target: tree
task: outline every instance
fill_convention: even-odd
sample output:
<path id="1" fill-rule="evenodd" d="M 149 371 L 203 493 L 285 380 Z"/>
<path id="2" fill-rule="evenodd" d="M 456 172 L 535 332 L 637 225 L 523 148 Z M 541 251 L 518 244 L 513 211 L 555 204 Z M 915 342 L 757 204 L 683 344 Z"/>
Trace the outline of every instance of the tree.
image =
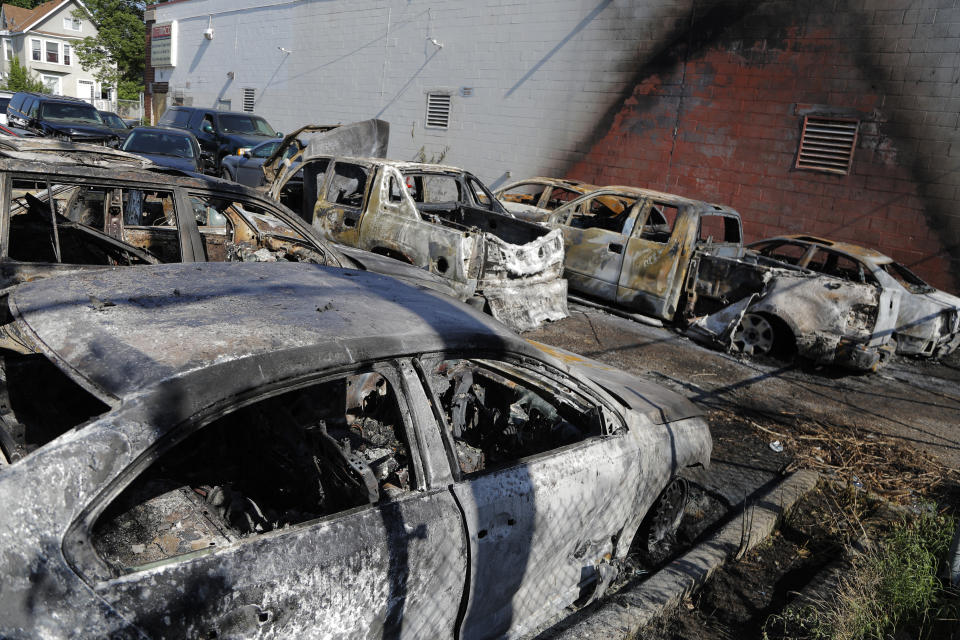
<path id="1" fill-rule="evenodd" d="M 31 9 L 43 3 L 46 0 L 4 0 L 3 4 L 11 5 L 23 8 Z"/>
<path id="2" fill-rule="evenodd" d="M 6 88 L 10 91 L 29 91 L 45 93 L 51 92 L 40 79 L 30 73 L 29 69 L 25 65 L 21 64 L 18 57 L 13 57 L 10 62 L 6 84 Z"/>
<path id="3" fill-rule="evenodd" d="M 144 4 L 142 0 L 85 0 L 84 4 L 89 9 L 90 15 L 79 9 L 73 13 L 75 17 L 92 19 L 98 30 L 96 37 L 88 36 L 74 45 L 76 56 L 83 68 L 88 71 L 93 70 L 95 78 L 102 83 L 117 87 L 120 99 L 136 99 L 143 90 L 143 75 L 145 60 L 145 41 Z"/>

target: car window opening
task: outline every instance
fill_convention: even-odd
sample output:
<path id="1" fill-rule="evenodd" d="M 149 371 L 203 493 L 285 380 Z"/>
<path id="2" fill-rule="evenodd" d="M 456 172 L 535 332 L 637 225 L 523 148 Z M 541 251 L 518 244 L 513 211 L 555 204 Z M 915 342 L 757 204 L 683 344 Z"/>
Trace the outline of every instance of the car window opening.
<path id="1" fill-rule="evenodd" d="M 674 225 L 679 214 L 679 207 L 665 203 L 655 202 L 651 203 L 649 213 L 640 231 L 640 237 L 646 240 L 663 244 L 668 242 L 672 235 Z"/>
<path id="2" fill-rule="evenodd" d="M 462 473 L 469 474 L 506 466 L 520 459 L 578 442 L 601 433 L 601 420 L 596 408 L 557 388 L 544 388 L 522 378 L 507 377 L 511 370 L 497 371 L 470 360 L 444 360 L 429 369 L 431 381 L 451 430 L 457 460 Z"/>
<path id="3" fill-rule="evenodd" d="M 45 357 L 38 354 L 23 354 L 0 349 L 0 430 L 0 446 L 7 461 L 12 463 L 69 430 L 84 423 L 93 417 L 106 413 L 110 408 L 72 380 Z"/>
<path id="4" fill-rule="evenodd" d="M 411 489 L 410 456 L 405 427 L 393 386 L 382 374 L 370 372 L 353 375 L 287 393 L 244 407 L 212 422 L 167 451 L 119 495 L 94 525 L 91 539 L 99 556 L 118 574 L 187 553 L 219 547 L 241 539 L 292 526 L 347 510 L 399 497 Z"/>
<path id="5" fill-rule="evenodd" d="M 622 233 L 626 224 L 631 209 L 636 202 L 635 198 L 607 194 L 598 196 L 581 203 L 572 216 L 568 226 L 579 228 L 589 228 L 606 230 L 616 233 Z"/>
<path id="6" fill-rule="evenodd" d="M 280 261 L 305 262 L 324 265 L 332 264 L 324 253 L 298 230 L 274 215 L 264 208 L 251 203 L 219 197 L 191 194 L 190 200 L 193 213 L 204 241 L 204 248 L 207 261 L 224 262 L 273 262 Z"/>
<path id="7" fill-rule="evenodd" d="M 181 255 L 172 195 L 166 192 L 61 184 L 48 185 L 44 180 L 14 178 L 10 215 L 9 257 L 16 261 L 89 265 L 130 265 L 180 261 Z M 49 204 L 53 197 L 53 213 Z"/>

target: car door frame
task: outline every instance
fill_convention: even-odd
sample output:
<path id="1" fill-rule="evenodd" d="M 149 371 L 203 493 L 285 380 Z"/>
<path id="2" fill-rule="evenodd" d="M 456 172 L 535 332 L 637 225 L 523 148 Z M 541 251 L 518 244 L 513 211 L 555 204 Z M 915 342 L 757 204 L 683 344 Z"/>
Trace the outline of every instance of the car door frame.
<path id="1" fill-rule="evenodd" d="M 589 193 L 565 206 L 557 209 L 551 215 L 551 220 L 556 220 L 562 230 L 565 245 L 564 274 L 571 288 L 613 303 L 617 298 L 617 290 L 629 240 L 645 201 L 644 197 L 618 193 L 615 189 L 601 189 Z M 586 205 L 596 199 L 604 196 L 633 198 L 635 202 L 631 206 L 619 233 L 595 227 L 574 227 L 570 225 L 574 216 L 581 212 Z"/>
<path id="2" fill-rule="evenodd" d="M 12 201 L 12 184 L 14 176 L 54 184 L 52 172 L 23 171 L 0 169 L 0 287 L 12 286 L 24 278 L 32 279 L 37 276 L 49 276 L 74 272 L 87 269 L 110 268 L 110 265 L 86 265 L 82 264 L 20 261 L 9 258 L 10 208 Z M 182 191 L 178 186 L 165 184 L 148 185 L 126 182 L 122 180 L 73 175 L 64 177 L 59 183 L 80 186 L 102 187 L 106 189 L 157 190 L 171 193 L 178 225 L 178 235 L 181 253 L 181 262 L 194 262 L 203 259 L 202 241 L 195 221 L 185 217 L 186 204 L 182 199 Z M 114 242 L 136 252 L 140 251 L 137 247 L 121 239 L 105 234 Z M 89 228 L 101 234 L 105 231 Z"/>
<path id="3" fill-rule="evenodd" d="M 487 634 L 513 636 L 524 635 L 577 600 L 588 598 L 603 590 L 614 573 L 601 567 L 624 557 L 640 523 L 636 510 L 642 487 L 642 452 L 616 404 L 582 380 L 574 381 L 552 367 L 528 357 L 509 354 L 461 353 L 450 351 L 424 354 L 413 361 L 429 398 L 453 474 L 452 490 L 461 508 L 470 545 L 470 566 L 458 628 L 459 637 L 470 640 Z M 598 408 L 598 417 L 603 423 L 601 434 L 513 461 L 506 466 L 465 476 L 457 466 L 452 433 L 423 362 L 451 359 L 502 362 L 534 378 L 547 378 L 553 386 L 565 387 Z M 539 495 L 542 508 L 512 513 L 502 509 L 520 509 Z M 557 519 L 555 511 L 574 504 L 574 510 Z M 543 585 L 565 581 L 554 593 Z M 514 557 L 518 548 L 527 561 Z"/>
<path id="4" fill-rule="evenodd" d="M 467 564 L 466 540 L 462 517 L 448 488 L 451 480 L 438 445 L 439 433 L 432 439 L 419 425 L 424 416 L 431 416 L 426 396 L 409 362 L 388 357 L 281 380 L 205 406 L 159 435 L 127 466 L 112 476 L 78 513 L 63 536 L 62 549 L 69 565 L 103 601 L 132 625 L 139 625 L 128 607 L 169 589 L 172 602 L 179 598 L 186 607 L 191 606 L 186 600 L 206 591 L 181 590 L 179 582 L 164 583 L 164 579 L 189 564 L 206 566 L 211 583 L 215 583 L 214 568 L 234 554 L 237 567 L 257 561 L 269 543 L 279 538 L 294 543 L 299 553 L 312 556 L 317 546 L 302 539 L 312 533 L 325 532 L 332 541 L 346 540 L 347 520 L 361 520 L 359 540 L 369 538 L 370 528 L 382 524 L 387 541 L 407 545 L 405 550 L 388 551 L 386 615 L 373 620 L 402 638 L 453 636 Z M 172 557 L 125 574 L 115 575 L 93 549 L 92 531 L 100 516 L 135 480 L 165 454 L 218 419 L 243 408 L 283 394 L 367 371 L 380 373 L 393 385 L 410 452 L 411 482 L 417 485 L 403 496 L 353 508 L 252 537 L 238 539 L 219 549 L 202 549 Z M 341 612 L 329 621 L 334 625 L 347 625 L 358 616 L 355 607 L 343 612 L 347 597 L 304 585 L 314 595 L 314 605 Z M 410 564 L 410 543 L 430 537 L 445 544 L 441 562 L 428 550 L 419 554 L 420 568 L 442 572 L 445 580 L 420 576 Z M 282 618 L 284 612 L 247 602 L 222 613 L 218 621 L 229 620 L 235 611 L 254 613 L 262 626 Z M 422 513 L 436 515 L 443 512 L 431 526 L 407 522 L 406 515 Z M 126 590 L 132 594 L 126 607 L 104 593 L 110 589 Z M 343 573 L 341 586 L 350 586 L 349 577 L 359 569 L 349 564 Z M 414 603 L 407 589 L 409 584 L 419 581 L 421 592 Z M 221 598 L 232 607 L 238 599 L 236 591 L 221 592 Z M 165 614 L 170 603 L 161 599 L 157 615 Z M 138 579 L 145 583 L 139 599 L 134 582 Z M 254 582 L 261 577 L 248 574 L 246 579 Z M 282 590 L 275 590 L 274 597 L 285 597 Z M 409 631 L 410 622 L 423 625 Z M 375 587 L 365 595 L 378 596 Z M 440 621 L 430 627 L 432 615 Z M 245 631 L 262 631 L 256 626 Z M 406 607 L 415 603 L 412 613 Z"/>
<path id="5" fill-rule="evenodd" d="M 672 320 L 677 311 L 678 301 L 683 290 L 688 269 L 699 229 L 699 212 L 694 205 L 681 199 L 647 196 L 644 201 L 643 212 L 636 217 L 643 222 L 634 225 L 624 251 L 625 255 L 617 288 L 616 303 L 665 320 Z M 669 239 L 664 243 L 646 239 L 641 235 L 653 208 L 657 204 L 676 208 L 677 212 Z"/>

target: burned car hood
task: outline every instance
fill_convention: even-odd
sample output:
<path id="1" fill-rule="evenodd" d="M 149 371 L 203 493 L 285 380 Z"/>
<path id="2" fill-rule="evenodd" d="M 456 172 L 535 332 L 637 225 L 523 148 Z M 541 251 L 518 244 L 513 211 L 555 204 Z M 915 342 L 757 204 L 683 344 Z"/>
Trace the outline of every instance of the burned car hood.
<path id="1" fill-rule="evenodd" d="M 306 145 L 298 162 L 304 162 L 314 157 L 325 156 L 372 157 L 382 158 L 386 156 L 389 139 L 389 123 L 376 119 L 371 119 L 340 126 L 320 125 L 307 125 L 285 136 L 273 154 L 265 160 L 262 166 L 266 184 L 272 184 L 280 175 L 290 144 L 300 144 L 299 139 L 306 139 Z"/>
<path id="2" fill-rule="evenodd" d="M 354 264 L 358 269 L 396 278 L 408 284 L 425 288 L 454 298 L 458 298 L 456 291 L 448 284 L 447 280 L 430 272 L 398 260 L 367 251 L 341 245 L 336 245 L 336 250 Z"/>
<path id="3" fill-rule="evenodd" d="M 687 418 L 703 416 L 704 412 L 687 398 L 660 385 L 606 365 L 598 361 L 555 347 L 531 341 L 527 341 L 541 351 L 550 355 L 567 365 L 572 374 L 587 377 L 613 396 L 629 409 L 645 416 L 655 424 L 663 424 Z"/>

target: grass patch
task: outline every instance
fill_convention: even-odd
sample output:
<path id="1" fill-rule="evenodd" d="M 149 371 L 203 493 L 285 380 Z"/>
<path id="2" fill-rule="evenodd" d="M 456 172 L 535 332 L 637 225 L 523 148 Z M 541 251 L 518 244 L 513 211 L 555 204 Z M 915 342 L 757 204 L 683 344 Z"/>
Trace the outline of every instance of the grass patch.
<path id="1" fill-rule="evenodd" d="M 940 631 L 955 628 L 960 614 L 960 600 L 956 591 L 948 588 L 937 576 L 941 560 L 945 556 L 956 527 L 955 519 L 928 507 L 893 525 L 880 541 L 852 559 L 850 569 L 843 573 L 829 595 L 806 600 L 804 604 L 791 606 L 766 620 L 764 639 L 801 640 L 851 640 L 888 638 L 892 633 L 907 633 L 910 638 L 931 638 L 940 636 Z"/>

